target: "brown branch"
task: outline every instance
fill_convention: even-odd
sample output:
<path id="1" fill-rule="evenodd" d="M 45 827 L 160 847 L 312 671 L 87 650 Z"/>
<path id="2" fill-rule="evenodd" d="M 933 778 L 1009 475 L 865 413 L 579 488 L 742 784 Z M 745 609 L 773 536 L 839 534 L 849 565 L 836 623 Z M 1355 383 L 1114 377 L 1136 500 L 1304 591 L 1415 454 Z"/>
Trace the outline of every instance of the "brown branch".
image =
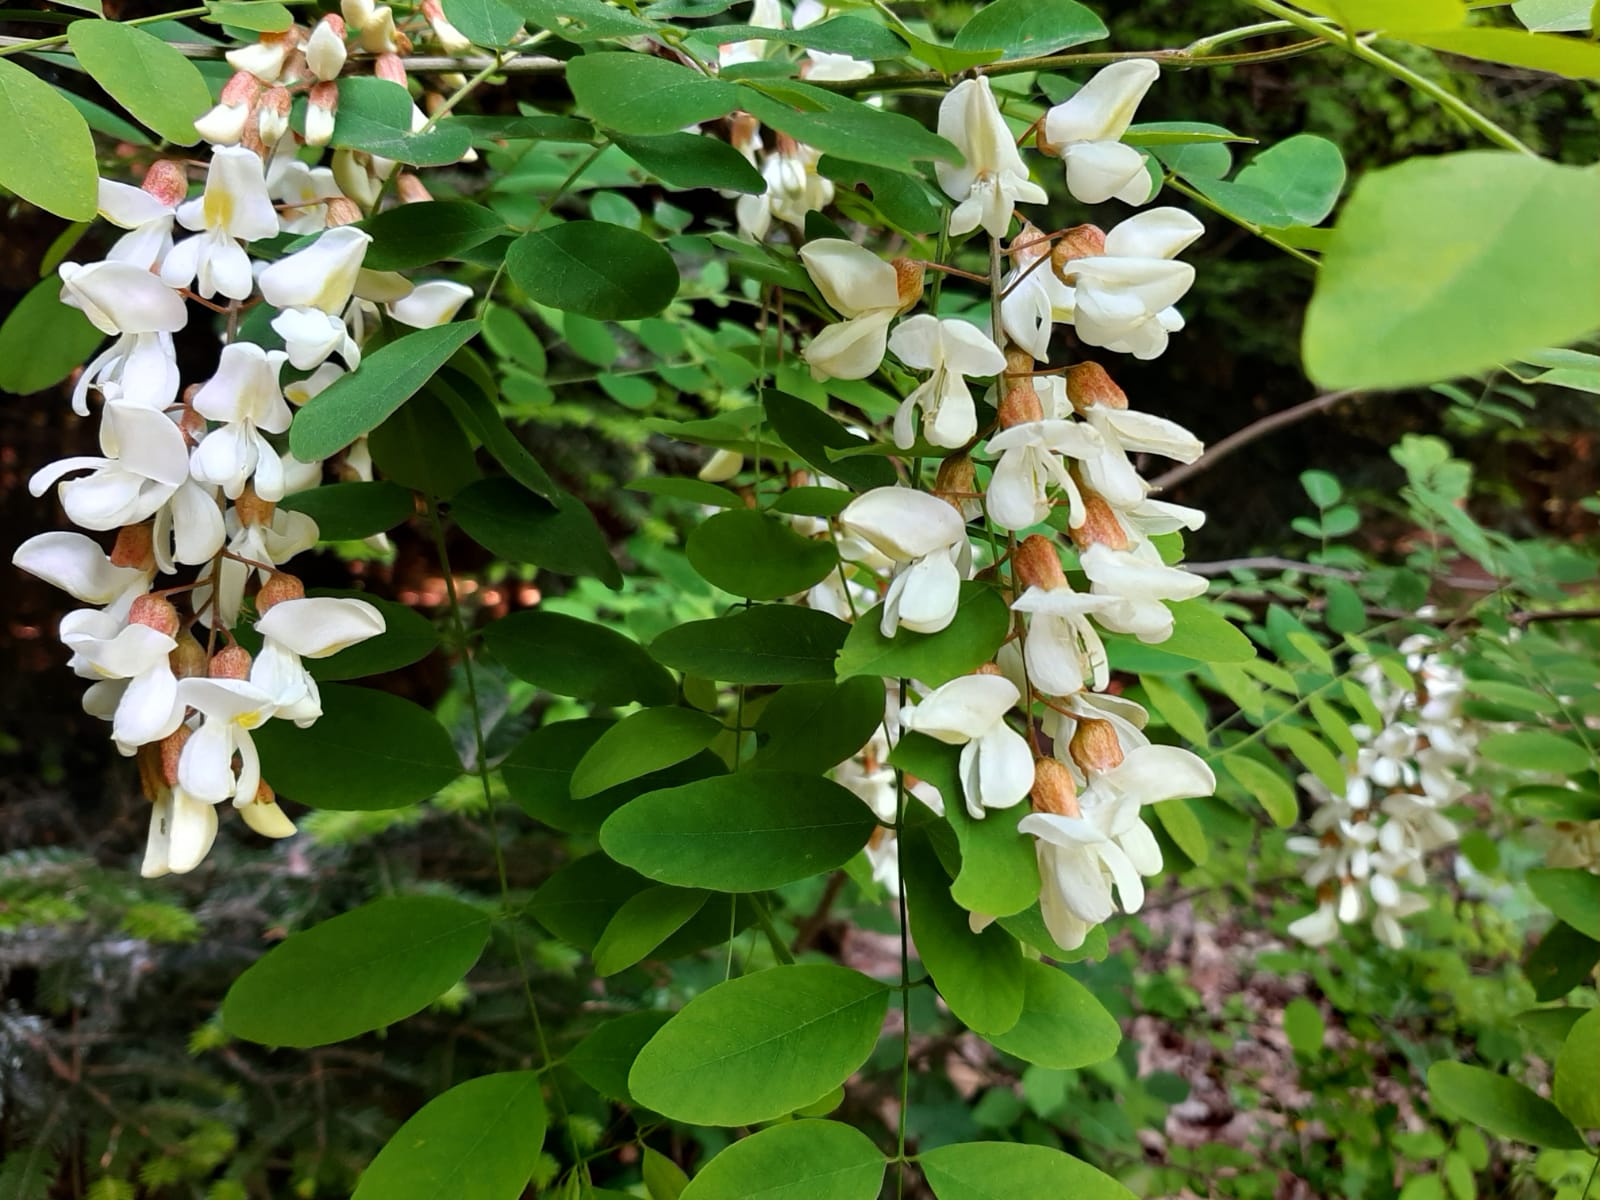
<path id="1" fill-rule="evenodd" d="M 1270 433 L 1324 411 L 1359 393 L 1352 389 L 1328 393 L 1261 418 L 1215 443 L 1193 463 L 1178 466 L 1151 481 L 1151 492 L 1160 492 L 1171 488 L 1214 466 L 1218 461 L 1244 446 Z"/>

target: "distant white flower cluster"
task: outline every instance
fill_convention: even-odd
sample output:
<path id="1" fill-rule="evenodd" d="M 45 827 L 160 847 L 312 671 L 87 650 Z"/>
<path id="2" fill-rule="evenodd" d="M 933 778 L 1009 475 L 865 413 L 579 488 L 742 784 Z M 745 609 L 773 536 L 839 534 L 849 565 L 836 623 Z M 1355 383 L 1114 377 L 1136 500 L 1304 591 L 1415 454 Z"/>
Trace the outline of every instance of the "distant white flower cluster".
<path id="1" fill-rule="evenodd" d="M 1152 359 L 1183 324 L 1172 306 L 1193 282 L 1193 268 L 1174 259 L 1203 229 L 1182 210 L 1158 207 L 1103 232 L 1089 225 L 1048 236 L 1017 217 L 1014 207 L 1050 199 L 1032 179 L 986 78 L 958 83 L 940 106 L 938 130 L 963 152 L 963 165 L 939 165 L 939 184 L 954 202 L 949 232 L 986 234 L 1004 267 L 992 286 L 1000 297 L 989 331 L 963 319 L 920 311 L 927 263 L 883 259 L 864 246 L 834 237 L 807 241 L 799 255 L 824 302 L 838 315 L 802 352 L 816 379 L 867 379 L 891 356 L 920 377 L 893 415 L 892 434 L 898 448 L 943 460 L 931 492 L 904 485 L 877 487 L 849 502 L 832 524 L 804 517 L 808 535 L 832 535 L 848 568 L 813 588 L 806 602 L 849 620 L 881 601 L 875 620 L 882 637 L 938 633 L 956 618 L 963 585 L 980 565 L 1007 583 L 1015 630 L 992 664 L 933 688 L 912 680 L 907 704 L 893 698 L 879 737 L 835 774 L 892 826 L 900 803 L 888 749 L 909 732 L 959 747 L 960 796 L 942 796 L 915 780 L 909 791 L 931 806 L 962 804 L 970 819 L 994 820 L 1032 796 L 1018 829 L 1036 838 L 1044 920 L 1060 947 L 1074 949 L 1119 907 L 1134 912 L 1143 903 L 1143 880 L 1163 867 L 1160 847 L 1140 815 L 1143 805 L 1213 792 L 1211 769 L 1186 749 L 1151 744 L 1142 707 L 1112 692 L 1102 630 L 1160 644 L 1174 632 L 1171 603 L 1204 593 L 1206 581 L 1164 561 L 1153 537 L 1202 525 L 1203 512 L 1152 499 L 1131 457 L 1143 453 L 1191 463 L 1204 448 L 1191 433 L 1169 420 L 1134 410 L 1107 370 L 1093 361 L 1048 368 L 1055 329 L 1073 325 L 1080 344 Z M 1066 160 L 1066 186 L 1079 200 L 1144 203 L 1154 190 L 1143 155 L 1119 141 L 1158 70 L 1152 61 L 1132 61 L 1105 70 L 1041 121 L 1041 149 Z M 885 829 L 868 851 L 880 879 L 894 879 L 894 835 Z M 1082 583 L 1074 588 L 1049 528 L 1066 533 Z M 988 538 L 968 537 L 974 520 L 1011 547 L 983 565 Z M 986 425 L 974 380 L 991 380 L 994 418 Z M 729 458 L 707 467 L 720 479 L 739 466 Z"/>
<path id="2" fill-rule="evenodd" d="M 329 143 L 349 38 L 379 54 L 378 74 L 404 83 L 397 51 L 407 44 L 389 9 L 347 0 L 344 11 L 227 53 L 236 73 L 195 128 L 212 145 L 202 187 L 192 198 L 188 166 L 172 159 L 155 162 L 139 187 L 102 179 L 99 214 L 126 231 L 102 262 L 61 264 L 62 298 L 113 340 L 81 370 L 71 398 L 83 417 L 98 400 L 100 454 L 69 458 L 39 469 L 29 483 L 35 496 L 55 487 L 63 511 L 79 530 L 38 534 L 16 549 L 13 563 L 86 604 L 60 622 L 72 670 L 90 681 L 84 709 L 108 721 L 118 750 L 136 758 L 152 814 L 144 875 L 190 871 L 205 857 L 218 828 L 217 807 L 230 800 L 252 829 L 271 838 L 295 831 L 262 775 L 251 731 L 273 718 L 309 725 L 322 714 L 317 685 L 301 660 L 322 658 L 385 630 L 379 609 L 358 599 L 311 597 L 281 566 L 319 540 L 314 521 L 277 505 L 287 494 L 320 484 L 324 463 L 299 461 L 283 451 L 294 409 L 358 366 L 379 302 L 401 324 L 424 327 L 450 321 L 471 291 L 450 281 L 414 284 L 399 275 L 362 269 L 371 236 L 352 225 L 373 208 L 394 164 L 346 150 L 335 151 L 331 168 L 308 164 L 302 149 Z M 210 378 L 185 387 L 174 337 L 189 323 L 192 303 L 226 316 L 225 340 Z M 240 313 L 259 302 L 277 311 L 270 324 L 284 348 L 272 350 L 237 336 Z M 269 262 L 254 256 L 251 245 L 282 234 L 311 236 L 310 244 Z M 233 636 L 253 584 L 255 654 Z M 338 465 L 347 476 L 370 479 L 370 458 L 358 442 Z M 303 134 L 289 127 L 294 92 L 309 96 Z M 414 178 L 401 197 L 427 198 Z M 164 579 L 186 568 L 197 568 L 186 583 Z M 108 534 L 109 552 L 89 534 Z"/>
<path id="3" fill-rule="evenodd" d="M 1347 781 L 1338 795 L 1311 774 L 1299 781 L 1317 805 L 1310 822 L 1312 835 L 1289 838 L 1289 849 L 1308 858 L 1304 879 L 1317 892 L 1317 909 L 1289 924 L 1289 933 L 1310 945 L 1325 945 L 1338 938 L 1341 926 L 1369 920 L 1378 939 L 1394 949 L 1405 944 L 1401 921 L 1429 907 L 1424 895 L 1401 888 L 1426 884 L 1426 855 L 1456 841 L 1458 829 L 1442 811 L 1468 793 L 1464 777 L 1474 763 L 1478 729 L 1461 711 L 1465 681 L 1458 667 L 1431 650 L 1429 639 L 1415 636 L 1400 645 L 1416 682 L 1413 691 L 1400 688 L 1373 662 L 1357 674 L 1386 723 L 1377 730 L 1360 724 L 1351 729 L 1363 744 L 1355 762 L 1346 761 Z"/>

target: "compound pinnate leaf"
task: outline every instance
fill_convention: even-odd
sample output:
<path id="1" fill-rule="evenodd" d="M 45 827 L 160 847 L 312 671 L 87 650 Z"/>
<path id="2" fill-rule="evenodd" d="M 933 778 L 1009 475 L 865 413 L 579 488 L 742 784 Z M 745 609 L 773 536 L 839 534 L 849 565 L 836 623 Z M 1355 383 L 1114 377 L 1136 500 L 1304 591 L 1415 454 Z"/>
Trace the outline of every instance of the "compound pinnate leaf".
<path id="1" fill-rule="evenodd" d="M 231 1035 L 262 1044 L 303 1048 L 328 1044 L 387 1026 L 412 1015 L 460 981 L 480 956 L 490 934 L 490 921 L 481 911 L 458 901 L 426 896 L 402 896 L 381 899 L 292 935 L 248 968 L 230 987 L 222 1007 L 223 1025 Z"/>

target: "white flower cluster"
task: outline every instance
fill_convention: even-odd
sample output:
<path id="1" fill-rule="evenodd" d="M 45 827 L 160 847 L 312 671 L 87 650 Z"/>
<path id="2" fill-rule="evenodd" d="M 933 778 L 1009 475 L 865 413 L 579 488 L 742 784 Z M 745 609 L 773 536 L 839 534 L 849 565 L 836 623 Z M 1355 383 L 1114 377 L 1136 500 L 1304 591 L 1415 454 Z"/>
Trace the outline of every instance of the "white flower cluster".
<path id="1" fill-rule="evenodd" d="M 1457 826 L 1441 812 L 1469 791 L 1463 777 L 1474 762 L 1478 731 L 1461 711 L 1465 680 L 1458 667 L 1431 651 L 1428 638 L 1408 638 L 1400 647 L 1416 682 L 1415 690 L 1400 689 L 1375 663 L 1369 663 L 1357 674 L 1386 723 L 1378 730 L 1357 724 L 1352 731 L 1363 744 L 1354 763 L 1346 761 L 1347 783 L 1338 795 L 1313 775 L 1302 775 L 1301 784 L 1318 804 L 1310 822 L 1313 835 L 1289 838 L 1288 848 L 1309 858 L 1304 879 L 1317 891 L 1317 909 L 1289 924 L 1289 934 L 1316 947 L 1336 940 L 1341 926 L 1370 919 L 1375 936 L 1394 949 L 1405 944 L 1401 921 L 1429 906 L 1424 896 L 1400 886 L 1426 884 L 1425 856 L 1457 840 Z"/>
<path id="2" fill-rule="evenodd" d="M 922 299 L 925 263 L 883 260 L 862 246 L 835 238 L 810 241 L 799 253 L 822 297 L 843 319 L 822 330 L 802 352 L 816 378 L 862 379 L 877 371 L 887 353 L 925 376 L 894 414 L 893 439 L 903 450 L 926 444 L 948 450 L 931 493 L 908 486 L 877 487 L 849 502 L 833 533 L 849 571 L 814 587 L 807 602 L 843 617 L 881 597 L 880 633 L 935 633 L 949 627 L 976 564 L 967 522 L 977 520 L 1008 536 L 1012 548 L 987 570 L 1008 572 L 1014 633 L 992 664 L 931 689 L 913 682 L 914 703 L 892 706 L 878 739 L 835 774 L 892 824 L 898 801 L 886 751 L 903 729 L 958 746 L 962 797 L 941 797 L 920 783 L 912 791 L 932 806 L 961 802 L 972 820 L 1033 800 L 1017 828 L 1037 838 L 1043 916 L 1058 945 L 1071 950 L 1120 906 L 1131 913 L 1143 904 L 1143 878 L 1160 872 L 1162 852 L 1139 814 L 1144 804 L 1211 794 L 1215 776 L 1195 754 L 1148 741 L 1142 707 L 1112 693 L 1101 629 L 1159 644 L 1174 632 L 1170 602 L 1199 596 L 1206 581 L 1164 562 L 1151 536 L 1200 526 L 1204 513 L 1152 499 L 1129 454 L 1142 451 L 1190 463 L 1202 452 L 1200 441 L 1172 421 L 1130 410 L 1126 396 L 1100 365 L 1085 361 L 1057 371 L 1044 368 L 1055 326 L 1073 324 L 1080 342 L 1146 358 L 1159 354 L 1181 321 L 1171 307 L 1193 281 L 1193 268 L 1172 259 L 1203 231 L 1195 219 L 1175 209 L 1154 209 L 1124 222 L 1107 235 L 1090 225 L 1048 236 L 1026 224 L 1002 253 L 1014 265 L 1003 281 L 994 337 L 966 321 L 908 312 Z M 1109 68 L 1042 120 L 1043 149 L 1067 159 L 1067 186 L 1079 199 L 1145 202 L 1152 191 L 1142 155 L 1118 141 L 1157 68 L 1139 60 Z M 969 79 L 953 88 L 940 108 L 939 132 L 962 149 L 965 165 L 939 168 L 940 185 L 956 203 L 949 230 L 956 235 L 980 228 L 998 243 L 1011 234 L 1016 203 L 1043 203 L 985 79 Z M 1035 531 L 1059 506 L 1088 590 L 1074 590 L 1052 539 Z M 998 429 L 982 430 L 970 378 L 996 378 Z M 885 832 L 869 852 L 879 878 L 892 877 L 893 841 Z M 984 484 L 971 451 L 993 464 Z"/>
<path id="3" fill-rule="evenodd" d="M 761 173 L 767 189 L 762 194 L 740 196 L 735 211 L 739 231 L 756 242 L 766 238 L 775 219 L 803 234 L 806 214 L 827 207 L 834 198 L 834 184 L 817 171 L 822 152 L 781 133 L 776 135 L 773 150 L 766 150 L 757 119 L 742 111 L 733 115 L 731 144 Z M 874 64 L 842 54 L 809 49 L 800 65 L 801 78 L 813 83 L 855 80 L 870 76 Z M 722 69 L 763 60 L 773 42 L 751 39 L 719 46 L 718 65 Z M 748 23 L 757 28 L 783 30 L 786 25 L 780 0 L 755 0 Z M 801 30 L 833 14 L 818 0 L 798 0 L 792 15 L 792 29 Z"/>
<path id="4" fill-rule="evenodd" d="M 92 396 L 100 399 L 99 455 L 67 458 L 36 471 L 29 486 L 36 496 L 54 487 L 67 518 L 82 530 L 115 536 L 110 553 L 86 533 L 61 531 L 31 537 L 14 552 L 13 563 L 90 606 L 66 615 L 59 629 L 74 671 L 90 681 L 84 709 L 108 721 L 118 750 L 136 758 L 153 809 L 144 875 L 191 871 L 215 839 L 218 805 L 230 799 L 253 830 L 273 838 L 295 831 L 264 780 L 250 731 L 273 717 L 308 726 L 322 714 L 317 686 L 301 659 L 328 656 L 385 630 L 379 609 L 361 600 L 309 597 L 281 565 L 319 540 L 313 520 L 277 506 L 287 493 L 319 485 L 324 464 L 300 462 L 281 450 L 294 409 L 360 363 L 360 343 L 375 325 L 379 301 L 398 322 L 423 327 L 449 321 L 471 292 L 450 281 L 421 284 L 361 269 L 371 237 L 352 225 L 377 199 L 377 183 L 395 166 L 339 150 L 332 168 L 311 165 L 304 149 L 328 142 L 349 27 L 368 49 L 392 53 L 402 44 L 389 9 L 346 3 L 345 18 L 325 16 L 311 32 L 293 28 L 227 54 L 237 73 L 195 128 L 212 143 L 202 191 L 191 199 L 187 169 L 179 161 L 157 161 L 138 187 L 103 179 L 99 194 L 100 215 L 126 231 L 102 262 L 61 264 L 62 298 L 114 340 L 82 369 L 71 396 L 75 412 L 88 417 Z M 191 302 L 227 316 L 226 340 L 211 378 L 184 388 L 174 336 L 188 324 Z M 278 311 L 271 324 L 285 348 L 270 350 L 235 336 L 241 312 L 261 301 Z M 252 258 L 250 245 L 281 233 L 318 235 L 308 246 L 269 263 Z M 253 657 L 233 637 L 252 582 L 259 650 Z M 306 136 L 291 131 L 287 116 L 295 91 L 310 93 Z M 370 459 L 358 442 L 340 464 L 345 474 L 370 479 Z M 184 568 L 198 568 L 189 582 L 157 586 Z M 285 367 L 307 374 L 285 385 Z"/>

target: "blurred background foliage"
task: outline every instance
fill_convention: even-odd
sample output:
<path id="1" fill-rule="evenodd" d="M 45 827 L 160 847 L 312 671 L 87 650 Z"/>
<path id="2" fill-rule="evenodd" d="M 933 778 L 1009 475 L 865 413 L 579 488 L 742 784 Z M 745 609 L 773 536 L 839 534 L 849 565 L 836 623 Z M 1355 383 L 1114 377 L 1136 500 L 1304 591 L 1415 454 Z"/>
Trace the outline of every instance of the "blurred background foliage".
<path id="1" fill-rule="evenodd" d="M 286 932 L 386 892 L 422 888 L 485 904 L 494 884 L 481 801 L 470 776 L 413 810 L 305 814 L 300 837 L 271 847 L 238 838 L 234 822 L 196 873 L 147 884 L 136 877 L 147 812 L 131 772 L 79 706 L 79 689 L 50 634 L 64 598 L 16 574 L 6 583 L 0 665 L 0 1199 L 342 1196 L 381 1142 L 424 1098 L 473 1073 L 524 1065 L 531 1053 L 510 953 L 491 954 L 469 983 L 388 1034 L 299 1054 L 229 1042 L 215 1020 L 217 1000 L 240 970 Z M 1539 911 L 1514 881 L 1542 859 L 1510 809 L 1477 803 L 1478 827 L 1398 952 L 1361 933 L 1320 952 L 1295 945 L 1282 929 L 1311 904 L 1293 855 L 1229 798 L 1194 805 L 1210 855 L 1199 865 L 1168 837 L 1169 870 L 1143 915 L 1114 922 L 1108 953 L 1073 968 L 1125 1023 L 1118 1057 L 1080 1073 L 1025 1066 L 942 1026 L 929 989 L 918 991 L 911 1134 L 922 1148 L 988 1134 L 1064 1145 L 1148 1197 L 1579 1198 L 1591 1156 L 1494 1144 L 1434 1110 L 1420 1080 L 1427 1063 L 1460 1050 L 1495 1068 L 1554 1056 L 1566 1018 L 1518 1019 L 1541 1000 L 1521 964 Z M 1351 398 L 1263 438 L 1170 494 L 1211 514 L 1186 547 L 1194 562 L 1316 554 L 1355 575 L 1372 610 L 1458 605 L 1464 593 L 1439 579 L 1492 573 L 1421 525 L 1393 446 L 1425 434 L 1472 467 L 1469 492 L 1453 498 L 1481 528 L 1529 547 L 1547 598 L 1592 596 L 1600 479 L 1594 396 L 1499 375 L 1454 387 Z M 648 475 L 692 475 L 704 452 L 660 434 L 661 424 L 747 405 L 757 369 L 758 284 L 735 257 L 694 236 L 675 243 L 687 286 L 663 317 L 611 327 L 510 300 L 487 326 L 503 403 L 553 476 L 593 506 L 631 575 L 625 593 L 494 563 L 464 540 L 454 561 L 470 619 L 530 605 L 612 620 L 639 636 L 716 611 L 717 599 L 680 557 L 692 507 L 625 486 Z M 1142 403 L 1213 441 L 1313 395 L 1299 368 L 1298 327 L 1310 290 L 1309 269 L 1219 219 L 1208 219 L 1185 333 L 1156 364 L 1128 364 L 1118 378 Z M 1401 158 L 1474 145 L 1450 116 L 1377 71 L 1330 51 L 1281 63 L 1164 74 L 1151 115 L 1214 122 L 1269 144 L 1306 131 L 1337 142 L 1353 176 Z M 1397 55 L 1554 159 L 1587 163 L 1600 157 L 1600 92 L 1399 46 Z M 672 975 L 636 966 L 598 991 L 575 950 L 530 921 L 521 925 L 541 1007 L 566 1048 L 627 1001 L 659 1004 L 721 976 L 724 954 L 762 966 L 771 952 L 750 933 Z M 562 202 L 564 211 L 667 232 L 732 226 L 732 204 L 707 191 L 665 196 L 621 156 L 602 156 Z M 855 877 L 789 888 L 783 919 L 801 945 L 823 947 L 865 970 L 895 950 L 883 892 Z M 1328 577 L 1242 570 L 1225 592 L 1258 640 L 1279 650 L 1288 679 L 1253 681 L 1280 699 L 1329 677 L 1282 641 L 1276 611 L 1327 641 Z M 19 540 L 46 520 L 23 486 L 34 464 L 79 451 L 86 434 L 56 395 L 0 407 L 0 515 Z M 398 529 L 390 557 L 354 545 L 306 560 L 309 585 L 361 585 L 443 620 L 444 590 L 425 533 Z M 675 1196 L 608 1101 L 569 1078 L 562 1153 L 588 1155 L 608 1187 Z M 477 194 L 491 177 L 503 203 L 536 206 L 576 164 L 583 146 L 484 147 L 489 171 L 438 171 L 436 193 Z M 1105 12 L 1119 50 L 1175 46 L 1250 18 L 1227 0 L 1143 1 Z M 586 712 L 486 670 L 492 759 L 540 724 Z M 504 804 L 514 894 L 526 898 L 571 854 L 592 845 L 592 830 L 556 838 Z M 38 277 L 62 224 L 18 205 L 0 247 L 0 306 L 10 308 Z M 470 767 L 474 745 L 457 676 L 440 652 L 380 685 L 438 707 Z M 1519 641 L 1517 661 L 1543 673 L 1600 657 L 1592 625 Z M 1301 473 L 1332 472 L 1362 519 L 1333 537 L 1318 532 Z M 837 1115 L 881 1135 L 894 1094 L 876 1058 Z M 667 1128 L 646 1130 L 651 1150 L 688 1167 L 714 1150 Z M 514 77 L 483 101 L 507 111 L 551 101 L 550 85 Z M 1229 713 L 1227 691 L 1204 677 L 1180 687 L 1196 712 Z M 939 30 L 958 28 L 972 6 L 937 2 L 919 10 Z M 199 367 L 216 349 L 193 328 L 181 352 Z M 462 275 L 481 287 L 493 262 Z M 779 383 L 808 386 L 788 363 Z"/>

